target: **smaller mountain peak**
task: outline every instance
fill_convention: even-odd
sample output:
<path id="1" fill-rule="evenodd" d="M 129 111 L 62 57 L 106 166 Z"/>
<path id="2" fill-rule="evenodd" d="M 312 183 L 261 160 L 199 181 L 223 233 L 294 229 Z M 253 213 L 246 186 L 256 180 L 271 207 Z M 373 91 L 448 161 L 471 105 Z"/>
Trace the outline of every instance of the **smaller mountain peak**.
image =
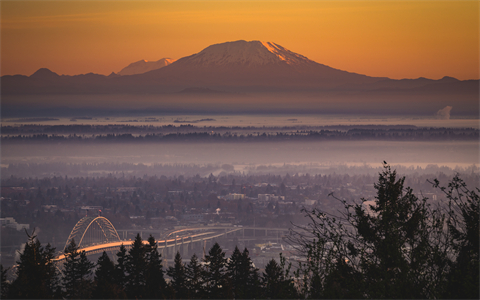
<path id="1" fill-rule="evenodd" d="M 450 82 L 455 82 L 459 81 L 459 80 L 453 77 L 448 76 L 444 76 L 441 80 L 440 78 L 441 81 Z"/>
<path id="2" fill-rule="evenodd" d="M 170 58 L 163 58 L 157 61 L 140 60 L 133 63 L 124 68 L 119 72 L 117 74 L 121 76 L 125 75 L 129 75 L 140 74 L 154 70 L 159 69 L 168 65 L 176 61 Z"/>
<path id="3" fill-rule="evenodd" d="M 31 78 L 40 79 L 45 79 L 56 78 L 60 77 L 58 74 L 52 71 L 47 68 L 41 68 L 39 69 L 31 75 L 30 76 Z"/>
<path id="4" fill-rule="evenodd" d="M 106 77 L 118 77 L 121 75 L 116 74 L 118 73 L 112 72 Z"/>

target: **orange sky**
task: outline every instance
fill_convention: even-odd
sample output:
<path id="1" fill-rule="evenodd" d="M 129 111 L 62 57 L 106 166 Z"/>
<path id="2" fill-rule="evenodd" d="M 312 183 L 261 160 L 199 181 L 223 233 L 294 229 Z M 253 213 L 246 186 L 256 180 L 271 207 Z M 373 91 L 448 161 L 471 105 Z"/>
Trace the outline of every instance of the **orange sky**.
<path id="1" fill-rule="evenodd" d="M 392 78 L 438 78 L 450 76 L 462 79 L 479 79 L 479 1 L 471 1 L 263 1 L 148 1 L 144 2 L 116 1 L 34 1 L 9 1 L 1 0 L 1 75 L 24 74 L 29 75 L 41 67 L 46 67 L 57 73 L 70 75 L 91 72 L 103 74 L 119 71 L 129 63 L 143 59 L 152 60 L 168 57 L 176 59 L 199 52 L 211 44 L 237 40 L 258 40 L 274 42 L 315 61 L 340 69 L 372 76 L 386 76 Z"/>

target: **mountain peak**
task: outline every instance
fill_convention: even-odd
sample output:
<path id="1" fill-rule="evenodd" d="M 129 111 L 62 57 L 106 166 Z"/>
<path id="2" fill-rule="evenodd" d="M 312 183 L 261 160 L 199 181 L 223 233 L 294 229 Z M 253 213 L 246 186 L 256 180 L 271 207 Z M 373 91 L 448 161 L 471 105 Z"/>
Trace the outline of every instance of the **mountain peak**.
<path id="1" fill-rule="evenodd" d="M 39 69 L 31 75 L 30 74 L 30 78 L 39 79 L 52 79 L 60 77 L 57 73 L 53 72 L 47 68 L 41 68 Z"/>
<path id="2" fill-rule="evenodd" d="M 444 76 L 444 77 L 440 79 L 443 82 L 458 82 L 459 80 L 453 77 L 448 76 Z"/>
<path id="3" fill-rule="evenodd" d="M 314 62 L 299 54 L 293 52 L 277 44 L 271 42 L 249 41 L 240 40 L 211 45 L 200 52 L 184 59 L 190 63 L 200 65 L 237 65 L 260 66 L 275 64 L 287 64 L 291 65 L 310 64 Z"/>

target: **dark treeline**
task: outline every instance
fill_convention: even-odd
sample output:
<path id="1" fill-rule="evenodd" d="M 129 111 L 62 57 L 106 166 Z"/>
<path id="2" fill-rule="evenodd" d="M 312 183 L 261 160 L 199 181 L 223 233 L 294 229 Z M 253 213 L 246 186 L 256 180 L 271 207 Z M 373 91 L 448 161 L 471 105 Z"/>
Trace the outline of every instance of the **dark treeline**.
<path id="1" fill-rule="evenodd" d="M 195 127 L 190 125 L 154 127 L 150 126 L 109 126 L 87 125 L 76 126 L 72 125 L 65 126 L 21 127 L 2 126 L 2 142 L 17 141 L 67 141 L 71 142 L 78 141 L 84 142 L 88 141 L 95 142 L 126 142 L 130 141 L 141 142 L 183 142 L 187 141 L 216 142 L 247 142 L 270 141 L 306 141 L 329 140 L 388 140 L 411 141 L 441 141 L 476 140 L 480 137 L 479 130 L 471 128 L 411 128 L 382 126 L 370 128 L 360 127 L 309 129 L 283 128 L 255 128 Z"/>
<path id="2" fill-rule="evenodd" d="M 291 126 L 258 127 L 252 126 L 196 126 L 189 124 L 184 124 L 177 126 L 171 124 L 162 126 L 144 125 L 120 125 L 116 124 L 102 125 L 87 125 L 83 124 L 65 125 L 43 125 L 31 124 L 33 125 L 7 126 L 3 125 L 1 128 L 2 134 L 41 134 L 45 133 L 50 134 L 98 134 L 113 133 L 117 134 L 130 133 L 134 134 L 147 133 L 162 133 L 185 132 L 230 132 L 247 131 L 258 132 L 281 131 L 312 130 L 347 131 L 353 129 L 379 129 L 383 130 L 394 129 L 398 130 L 417 129 L 417 127 L 412 125 L 338 125 L 316 126 L 299 126 L 301 125 Z M 173 121 L 176 123 L 186 123 L 186 121 Z M 43 121 L 48 121 L 48 118 Z"/>
<path id="3" fill-rule="evenodd" d="M 393 131 L 379 130 L 352 130 L 347 132 L 323 130 L 319 131 L 302 131 L 286 133 L 279 132 L 275 133 L 266 133 L 240 134 L 227 132 L 223 134 L 217 133 L 207 132 L 156 134 L 135 135 L 130 133 L 118 134 L 113 134 L 82 136 L 74 134 L 69 136 L 52 134 L 14 135 L 2 136 L 2 142 L 15 141 L 55 141 L 84 142 L 88 141 L 97 142 L 127 142 L 131 141 L 140 142 L 190 142 L 194 141 L 207 142 L 235 142 L 284 141 L 305 141 L 328 140 L 378 140 L 413 141 L 444 141 L 477 140 L 480 136 L 478 130 L 455 130 L 449 129 L 441 131 L 417 130 L 403 131 L 397 130 Z"/>
<path id="4" fill-rule="evenodd" d="M 298 293 L 285 267 L 285 260 L 280 257 L 282 263 L 278 264 L 273 258 L 260 276 L 258 269 L 254 267 L 246 247 L 242 252 L 236 247 L 229 259 L 225 258 L 225 253 L 216 242 L 202 260 L 193 254 L 188 264 L 183 263 L 180 254 L 176 254 L 173 267 L 163 269 L 161 255 L 158 251 L 155 239 L 151 235 L 146 244 L 138 234 L 129 251 L 122 245 L 113 261 L 104 251 L 96 264 L 89 261 L 84 251 L 80 251 L 73 240 L 65 249 L 65 260 L 60 267 L 62 275 L 52 261 L 54 250 L 49 244 L 44 248 L 34 236 L 30 236 L 16 268 L 16 278 L 11 282 L 7 281 L 5 270 L 1 266 L 2 278 L 2 298 L 21 299 L 35 298 L 48 299 L 56 298 L 79 299 L 220 299 L 224 298 L 237 299 L 263 298 L 267 299 L 286 298 L 298 298 Z"/>

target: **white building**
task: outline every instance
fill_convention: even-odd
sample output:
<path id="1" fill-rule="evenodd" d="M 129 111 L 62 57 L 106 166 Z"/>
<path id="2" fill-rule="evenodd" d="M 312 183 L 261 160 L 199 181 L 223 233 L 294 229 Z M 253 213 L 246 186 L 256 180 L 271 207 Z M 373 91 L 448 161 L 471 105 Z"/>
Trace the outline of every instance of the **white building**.
<path id="1" fill-rule="evenodd" d="M 241 194 L 231 193 L 224 198 L 227 200 L 238 200 L 243 199 L 245 198 L 245 194 Z"/>
<path id="2" fill-rule="evenodd" d="M 13 217 L 8 217 L 6 218 L 0 218 L 0 223 L 2 227 L 4 226 L 9 228 L 13 228 L 17 230 L 17 231 L 21 230 L 25 228 L 25 229 L 29 230 L 29 224 L 21 224 L 17 223 Z"/>

